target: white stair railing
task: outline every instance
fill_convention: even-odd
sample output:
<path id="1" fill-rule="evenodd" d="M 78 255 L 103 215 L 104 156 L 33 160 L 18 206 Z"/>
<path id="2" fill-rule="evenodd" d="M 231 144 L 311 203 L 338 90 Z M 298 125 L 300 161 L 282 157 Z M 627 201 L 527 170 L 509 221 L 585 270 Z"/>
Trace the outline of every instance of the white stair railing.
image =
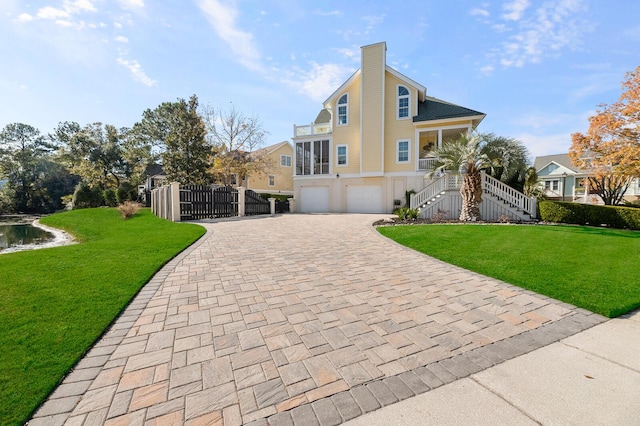
<path id="1" fill-rule="evenodd" d="M 423 189 L 416 193 L 411 195 L 410 200 L 410 208 L 414 209 L 418 208 L 435 197 L 443 192 L 446 188 L 446 175 L 435 180 L 428 185 Z"/>
<path id="2" fill-rule="evenodd" d="M 520 210 L 529 214 L 532 218 L 536 217 L 536 197 L 529 197 L 505 184 L 499 180 L 483 172 L 482 173 L 482 186 L 483 190 L 503 200 L 508 204 Z"/>

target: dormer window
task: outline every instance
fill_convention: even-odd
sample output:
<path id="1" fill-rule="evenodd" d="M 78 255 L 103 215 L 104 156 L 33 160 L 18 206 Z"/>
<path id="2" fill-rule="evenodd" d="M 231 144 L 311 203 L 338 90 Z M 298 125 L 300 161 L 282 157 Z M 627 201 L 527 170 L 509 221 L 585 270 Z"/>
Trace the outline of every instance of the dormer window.
<path id="1" fill-rule="evenodd" d="M 339 125 L 348 125 L 348 94 L 344 94 L 339 98 L 338 103 L 337 112 L 338 110 L 337 118 L 338 122 L 336 123 Z"/>
<path id="2" fill-rule="evenodd" d="M 409 90 L 404 86 L 398 86 L 397 111 L 397 119 L 404 119 L 409 118 L 410 94 Z"/>

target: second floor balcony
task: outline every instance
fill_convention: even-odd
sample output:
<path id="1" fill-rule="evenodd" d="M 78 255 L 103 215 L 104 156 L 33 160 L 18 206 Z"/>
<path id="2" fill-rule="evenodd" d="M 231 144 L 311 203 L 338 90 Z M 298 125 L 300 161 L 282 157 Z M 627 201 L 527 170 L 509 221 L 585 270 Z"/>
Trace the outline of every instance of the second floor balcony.
<path id="1" fill-rule="evenodd" d="M 317 124 L 311 123 L 306 125 L 294 125 L 294 138 L 308 136 L 319 135 L 330 134 L 332 133 L 331 124 L 329 123 L 319 123 Z"/>

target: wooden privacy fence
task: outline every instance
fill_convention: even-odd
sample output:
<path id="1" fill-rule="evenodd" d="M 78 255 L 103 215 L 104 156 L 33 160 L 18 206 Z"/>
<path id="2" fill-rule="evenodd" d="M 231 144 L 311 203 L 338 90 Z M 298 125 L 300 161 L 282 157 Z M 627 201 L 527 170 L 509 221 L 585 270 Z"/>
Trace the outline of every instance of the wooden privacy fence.
<path id="1" fill-rule="evenodd" d="M 276 200 L 272 198 L 265 200 L 253 191 L 240 187 L 236 188 L 201 185 L 180 185 L 175 183 L 151 190 L 151 209 L 159 217 L 176 222 L 183 220 L 193 220 L 219 218 L 250 215 L 271 214 L 276 214 Z"/>

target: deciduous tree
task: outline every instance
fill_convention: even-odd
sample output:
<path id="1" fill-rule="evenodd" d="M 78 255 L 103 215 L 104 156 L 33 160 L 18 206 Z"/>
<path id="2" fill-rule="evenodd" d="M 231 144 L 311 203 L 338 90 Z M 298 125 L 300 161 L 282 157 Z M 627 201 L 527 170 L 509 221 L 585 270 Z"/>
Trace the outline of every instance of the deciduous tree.
<path id="1" fill-rule="evenodd" d="M 597 114 L 589 118 L 589 128 L 586 134 L 576 133 L 572 134 L 572 144 L 569 151 L 569 155 L 574 165 L 590 172 L 589 181 L 589 188 L 600 196 L 605 204 L 615 204 L 619 203 L 634 177 L 640 177 L 640 66 L 627 74 L 622 85 L 623 91 L 617 102 L 609 105 L 603 104 Z"/>
<path id="2" fill-rule="evenodd" d="M 262 125 L 256 116 L 247 116 L 232 106 L 228 110 L 217 109 L 208 106 L 203 109 L 203 115 L 208 132 L 207 136 L 213 148 L 214 156 L 212 171 L 217 182 L 226 185 L 232 184 L 233 175 L 238 177 L 238 185 L 250 175 L 263 174 L 274 166 L 265 153 L 257 149 L 264 144 L 268 133 L 262 129 Z"/>

